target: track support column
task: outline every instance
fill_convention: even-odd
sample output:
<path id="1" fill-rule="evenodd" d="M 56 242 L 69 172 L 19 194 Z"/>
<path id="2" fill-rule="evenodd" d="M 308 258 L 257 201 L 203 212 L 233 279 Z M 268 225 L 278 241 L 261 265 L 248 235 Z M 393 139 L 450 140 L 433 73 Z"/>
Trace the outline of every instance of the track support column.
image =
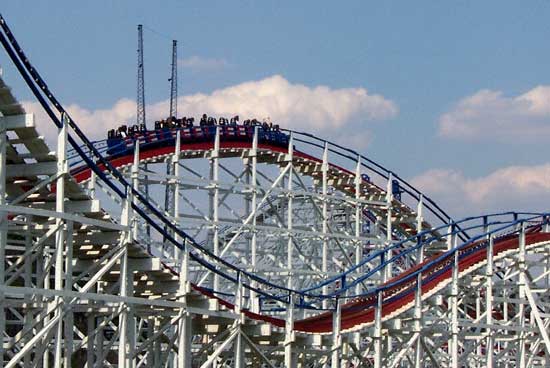
<path id="1" fill-rule="evenodd" d="M 450 348 L 451 352 L 451 357 L 450 366 L 453 368 L 458 368 L 458 329 L 459 331 L 458 322 L 458 288 L 459 266 L 459 256 L 458 251 L 455 251 L 453 255 L 452 277 L 451 286 L 450 302 L 451 314 L 451 344 Z M 457 235 L 453 235 L 453 237 Z"/>
<path id="2" fill-rule="evenodd" d="M 6 205 L 6 150 L 8 143 L 8 139 L 6 131 L 7 123 L 5 122 L 3 117 L 0 117 L 0 205 Z M 7 213 L 1 211 L 0 216 L 0 286 L 4 286 L 5 282 L 5 253 L 7 242 L 8 221 Z M 5 301 L 4 292 L 0 290 L 0 367 L 4 367 L 4 335 L 6 330 L 5 307 Z"/>
<path id="3" fill-rule="evenodd" d="M 494 333 L 492 328 L 493 320 L 493 290 L 492 286 L 493 270 L 493 249 L 494 239 L 493 234 L 489 235 L 487 250 L 487 260 L 485 277 L 486 315 L 486 321 L 487 327 L 486 331 L 487 335 L 486 340 L 486 361 L 485 363 L 487 368 L 493 368 L 494 342 Z"/>
<path id="4" fill-rule="evenodd" d="M 293 170 L 293 136 L 291 132 L 289 140 L 288 153 L 286 159 L 288 163 L 287 201 L 287 228 L 288 232 L 287 253 L 287 268 L 288 276 L 287 287 L 292 290 L 293 284 L 293 275 L 292 271 L 293 259 L 293 236 L 292 232 L 293 224 Z M 285 327 L 285 367 L 294 367 L 294 356 L 292 348 L 295 339 L 294 326 L 294 295 L 290 292 Z"/>
<path id="5" fill-rule="evenodd" d="M 341 363 L 342 353 L 341 355 L 342 347 L 341 322 L 341 301 L 339 297 L 336 302 L 336 309 L 333 313 L 333 342 L 332 349 L 331 368 L 341 368 Z"/>
<path id="6" fill-rule="evenodd" d="M 285 332 L 284 351 L 284 355 L 285 367 L 295 367 L 295 361 L 292 347 L 295 340 L 294 323 L 294 297 L 292 293 L 289 296 L 289 301 L 285 323 Z"/>
<path id="7" fill-rule="evenodd" d="M 258 126 L 254 126 L 252 147 L 249 153 L 249 160 L 251 160 L 251 170 L 249 183 L 251 192 L 250 211 L 256 211 L 257 203 L 257 165 L 258 143 Z M 251 220 L 252 222 L 251 236 L 250 240 L 251 244 L 251 264 L 253 273 L 257 272 L 257 215 L 254 215 Z M 250 293 L 250 309 L 255 313 L 259 313 L 259 299 L 256 292 L 251 290 Z M 257 282 L 253 279 L 252 284 L 253 288 L 257 286 Z"/>
<path id="8" fill-rule="evenodd" d="M 61 213 L 65 213 L 65 180 L 68 172 L 67 153 L 67 128 L 68 124 L 66 114 L 62 114 L 61 122 L 62 126 L 58 129 L 57 152 L 56 208 L 56 212 Z M 64 290 L 63 283 L 65 262 L 64 257 L 66 232 L 64 219 L 56 218 L 56 224 L 57 230 L 56 235 L 54 287 L 56 291 L 60 291 Z M 59 296 L 54 297 L 55 315 L 58 319 L 55 337 L 54 354 L 54 367 L 61 367 L 63 359 L 62 351 L 63 341 L 63 327 L 64 319 L 62 318 L 64 299 Z"/>
<path id="9" fill-rule="evenodd" d="M 422 338 L 422 278 L 422 274 L 418 273 L 416 281 L 415 299 L 414 312 L 414 334 L 416 335 L 415 350 L 415 359 L 414 366 L 417 368 L 421 368 L 423 363 Z M 423 247 L 421 246 L 419 249 Z"/>
<path id="10" fill-rule="evenodd" d="M 376 295 L 376 305 L 374 313 L 375 314 L 374 329 L 373 340 L 374 338 L 374 368 L 382 368 L 382 357 L 383 353 L 382 348 L 382 305 L 383 300 L 382 291 L 378 291 Z"/>
<path id="11" fill-rule="evenodd" d="M 388 179 L 386 198 L 387 205 L 386 224 L 386 242 L 385 247 L 390 247 L 392 243 L 392 203 L 393 199 L 392 186 L 393 176 L 390 172 Z M 383 282 L 385 282 L 391 278 L 392 272 L 392 264 L 390 260 L 393 254 L 392 250 L 386 250 L 385 255 L 386 265 L 384 269 Z"/>
<path id="12" fill-rule="evenodd" d="M 329 244 L 328 231 L 328 200 L 327 196 L 328 184 L 328 152 L 328 143 L 325 140 L 322 161 L 322 265 L 321 267 L 324 277 L 327 278 L 328 264 L 328 248 Z M 328 299 L 324 297 L 322 304 L 323 309 L 328 309 Z M 322 288 L 322 294 L 327 295 L 329 286 L 325 285 Z"/>
<path id="13" fill-rule="evenodd" d="M 216 126 L 214 146 L 212 153 L 211 162 L 212 168 L 213 202 L 212 216 L 211 219 L 213 223 L 213 251 L 216 256 L 219 256 L 219 205 L 220 207 L 219 198 L 219 161 L 220 139 L 220 127 Z M 213 279 L 213 290 L 216 292 L 220 291 L 219 278 L 218 274 L 214 272 Z"/>
<path id="14" fill-rule="evenodd" d="M 524 301 L 527 301 L 526 294 L 526 282 L 527 284 L 526 270 L 525 227 L 525 223 L 522 221 L 519 236 L 519 248 L 518 259 L 519 277 L 518 281 L 519 295 L 520 302 L 518 304 L 518 309 L 519 327 L 520 327 L 518 343 L 517 366 L 520 368 L 525 368 L 527 364 L 526 349 L 526 336 L 525 306 Z"/>
<path id="15" fill-rule="evenodd" d="M 361 189 L 362 178 L 361 173 L 361 156 L 358 154 L 357 159 L 355 175 L 355 201 L 356 199 L 355 208 L 355 235 L 356 239 L 355 248 L 355 265 L 359 264 L 363 257 L 363 243 L 359 238 L 362 233 L 362 213 L 363 207 L 360 202 L 362 194 Z M 353 333 L 353 342 L 357 350 L 361 349 L 361 336 L 360 332 Z M 358 283 L 355 288 L 355 294 L 360 295 L 362 291 L 362 287 L 361 283 Z M 357 270 L 360 274 L 361 269 Z"/>
<path id="16" fill-rule="evenodd" d="M 234 347 L 235 363 L 235 368 L 242 368 L 245 366 L 244 353 L 244 346 L 242 334 L 243 334 L 242 326 L 244 323 L 244 315 L 242 312 L 243 295 L 243 291 L 241 276 L 242 278 L 240 271 L 237 276 L 236 294 L 235 305 L 235 311 L 238 315 L 236 322 L 237 335 L 235 337 Z"/>
<path id="17" fill-rule="evenodd" d="M 124 252 L 120 259 L 120 296 L 125 297 L 129 296 L 130 282 L 132 282 L 131 271 L 128 262 L 128 246 L 132 241 L 132 195 L 129 187 L 127 189 L 127 196 L 124 202 L 124 206 L 122 218 L 122 225 L 128 226 L 128 230 L 124 233 Z M 130 329 L 132 325 L 129 320 L 132 316 L 129 312 L 129 308 L 134 307 L 122 302 L 119 308 L 122 310 L 119 316 L 119 334 L 118 357 L 118 367 L 123 368 L 133 368 L 131 333 Z"/>

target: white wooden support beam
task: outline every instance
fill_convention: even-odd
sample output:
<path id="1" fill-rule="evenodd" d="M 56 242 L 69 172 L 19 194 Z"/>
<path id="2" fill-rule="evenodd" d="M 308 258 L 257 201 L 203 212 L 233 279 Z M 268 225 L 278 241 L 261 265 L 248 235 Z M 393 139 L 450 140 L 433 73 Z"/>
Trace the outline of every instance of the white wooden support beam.
<path id="1" fill-rule="evenodd" d="M 124 298 L 129 296 L 129 283 L 132 281 L 130 277 L 131 273 L 128 266 L 128 252 L 127 245 L 132 242 L 132 232 L 131 227 L 133 214 L 132 213 L 132 200 L 133 200 L 130 189 L 128 190 L 126 199 L 125 199 L 121 223 L 129 229 L 125 234 L 123 241 L 125 245 L 122 250 L 122 254 L 120 258 L 120 296 Z M 119 338 L 118 361 L 118 367 L 123 368 L 132 368 L 131 341 L 129 334 L 130 326 L 129 319 L 130 317 L 128 311 L 129 306 L 125 303 L 121 303 L 120 308 L 122 311 L 119 317 Z"/>
<path id="2" fill-rule="evenodd" d="M 286 227 L 288 231 L 287 242 L 287 269 L 288 275 L 287 284 L 288 290 L 293 288 L 293 236 L 292 232 L 294 219 L 293 216 L 293 156 L 293 136 L 291 132 L 289 140 L 288 155 L 287 154 L 288 162 L 287 193 L 287 225 Z"/>
<path id="3" fill-rule="evenodd" d="M 236 321 L 236 329 L 238 332 L 235 337 L 234 350 L 234 354 L 235 368 L 244 368 L 245 364 L 244 355 L 244 344 L 242 336 L 243 332 L 242 327 L 244 323 L 244 315 L 242 312 L 243 295 L 242 276 L 240 271 L 237 276 L 236 290 L 235 301 L 235 311 L 239 316 Z"/>
<path id="4" fill-rule="evenodd" d="M 214 255 L 219 256 L 220 254 L 219 225 L 219 209 L 220 205 L 219 200 L 219 161 L 220 139 L 220 127 L 216 126 L 214 146 L 211 163 L 212 167 L 213 195 L 213 209 L 211 219 L 213 223 L 213 249 Z M 216 272 L 213 277 L 213 291 L 220 291 L 220 277 Z"/>
<path id="5" fill-rule="evenodd" d="M 67 151 L 68 123 L 66 114 L 63 114 L 61 118 L 62 127 L 58 129 L 57 152 L 56 211 L 57 213 L 65 213 L 65 180 L 68 173 Z M 65 272 L 64 271 L 65 264 L 64 259 L 65 243 L 66 235 L 65 222 L 59 216 L 56 220 L 56 226 L 58 230 L 56 234 L 55 261 L 55 276 L 54 287 L 56 291 L 60 291 L 64 290 L 63 281 Z M 59 297 L 55 297 L 55 304 L 57 308 L 55 313 L 58 320 L 57 331 L 55 336 L 54 355 L 54 367 L 61 367 L 63 357 L 62 353 L 63 335 L 63 318 L 61 318 L 62 310 L 61 306 L 64 302 L 63 298 Z"/>
<path id="6" fill-rule="evenodd" d="M 289 294 L 289 301 L 285 321 L 285 329 L 284 352 L 284 357 L 285 367 L 295 367 L 295 359 L 293 349 L 293 345 L 295 340 L 294 321 L 294 298 L 293 294 Z"/>
<path id="7" fill-rule="evenodd" d="M 359 154 L 357 157 L 355 175 L 355 225 L 354 223 L 355 236 L 358 240 L 362 233 L 363 206 L 360 202 L 361 196 L 362 172 L 361 157 Z M 355 265 L 359 264 L 363 258 L 363 241 L 355 241 Z M 361 335 L 359 331 L 353 334 L 353 341 L 356 348 L 361 349 Z M 360 295 L 362 291 L 362 283 L 358 283 L 355 288 L 355 294 Z M 361 274 L 363 268 L 360 268 L 356 271 Z"/>
<path id="8" fill-rule="evenodd" d="M 7 164 L 7 170 L 6 177 L 11 179 L 12 178 L 24 177 L 39 176 L 51 176 L 57 174 L 57 163 L 54 161 L 50 161 L 46 162 L 29 163 L 17 164 Z"/>
<path id="9" fill-rule="evenodd" d="M 250 216 L 250 211 L 256 211 L 257 207 L 257 196 L 258 192 L 257 187 L 257 161 L 258 139 L 258 126 L 254 126 L 254 131 L 253 136 L 252 147 L 249 153 L 249 156 L 251 160 L 251 165 L 250 182 L 247 184 L 251 185 L 251 196 L 249 214 Z M 250 240 L 251 244 L 251 261 L 252 271 L 254 274 L 257 270 L 257 216 L 252 214 L 251 232 L 251 236 Z M 252 290 L 250 292 L 250 308 L 253 313 L 259 313 L 259 298 L 256 292 Z M 252 284 L 253 287 L 257 287 L 257 282 L 253 279 Z"/>
<path id="10" fill-rule="evenodd" d="M 6 149 L 8 144 L 7 129 L 7 124 L 0 122 L 0 206 L 6 205 L 6 180 L 7 176 L 6 155 Z M 5 282 L 5 261 L 4 263 L 7 241 L 7 236 L 8 226 L 7 213 L 3 212 L 0 212 L 0 258 L 3 262 L 0 262 L 0 286 L 4 286 Z M 4 367 L 4 334 L 6 325 L 5 312 L 5 306 L 0 302 L 0 358 L 0 367 Z M 0 291 L 0 300 L 5 301 L 4 293 Z"/>
<path id="11" fill-rule="evenodd" d="M 26 114 L 17 115 L 1 116 L 0 119 L 0 125 L 4 126 L 6 131 L 18 129 L 31 128 L 35 128 L 35 123 L 34 114 L 30 113 Z"/>
<path id="12" fill-rule="evenodd" d="M 374 313 L 375 314 L 374 329 L 373 337 L 374 351 L 374 368 L 382 368 L 382 357 L 383 353 L 382 348 L 382 306 L 383 302 L 382 297 L 382 292 L 378 290 L 376 297 L 376 305 Z"/>
<path id="13" fill-rule="evenodd" d="M 490 327 L 493 323 L 493 269 L 494 237 L 492 233 L 488 237 L 486 270 L 485 275 L 485 284 L 486 324 Z M 492 328 L 487 328 L 486 347 L 485 355 L 486 359 L 485 364 L 487 368 L 493 368 L 494 360 L 494 332 Z"/>
<path id="14" fill-rule="evenodd" d="M 387 211 L 386 212 L 386 242 L 383 247 L 389 248 L 392 243 L 392 205 L 393 197 L 392 186 L 393 176 L 391 172 L 388 177 L 386 192 Z M 392 263 L 388 261 L 392 258 L 393 252 L 390 248 L 385 253 L 385 259 L 387 263 L 383 273 L 383 282 L 385 282 L 391 278 L 392 272 Z"/>
<path id="15" fill-rule="evenodd" d="M 525 236 L 525 223 L 522 221 L 520 225 L 520 229 L 518 237 L 519 246 L 518 259 L 519 276 L 518 280 L 519 298 L 525 300 L 526 298 L 526 285 L 527 281 L 526 268 L 526 259 Z M 524 329 L 526 327 L 525 312 L 525 307 L 524 303 L 519 303 L 517 307 L 518 309 L 518 318 L 519 326 L 522 330 L 519 332 L 517 362 L 517 367 L 522 368 L 526 368 L 527 359 L 526 332 Z"/>
<path id="16" fill-rule="evenodd" d="M 328 185 L 328 170 L 329 166 L 328 157 L 328 142 L 325 141 L 324 145 L 322 161 L 322 214 L 321 212 L 322 220 L 322 262 L 321 269 L 324 277 L 327 278 L 328 266 L 328 250 L 329 246 L 328 229 L 328 201 L 327 197 Z M 328 305 L 328 300 L 324 297 L 322 304 L 323 309 L 327 309 Z M 328 294 L 328 286 L 324 285 L 322 289 L 323 296 Z"/>
<path id="17" fill-rule="evenodd" d="M 333 313 L 333 334 L 332 338 L 333 340 L 332 344 L 331 363 L 331 368 L 341 368 L 342 348 L 341 320 L 341 311 L 342 303 L 339 297 L 336 302 L 336 309 Z"/>
<path id="18" fill-rule="evenodd" d="M 70 292 L 73 288 L 73 234 L 74 228 L 72 220 L 66 223 L 65 259 L 65 281 L 64 290 Z M 72 367 L 72 363 L 74 326 L 74 316 L 72 308 L 69 308 L 66 312 L 64 319 L 64 349 L 65 347 L 64 356 L 64 367 Z"/>
<path id="19" fill-rule="evenodd" d="M 417 276 L 416 283 L 415 293 L 414 316 L 414 333 L 418 336 L 416 340 L 415 351 L 415 357 L 414 364 L 415 368 L 421 368 L 423 363 L 422 338 L 421 339 L 422 323 L 422 273 L 419 272 Z M 423 246 L 419 247 L 423 249 Z"/>
<path id="20" fill-rule="evenodd" d="M 450 323 L 451 335 L 450 354 L 451 358 L 450 363 L 451 368 L 458 368 L 458 335 L 459 331 L 458 318 L 458 288 L 459 266 L 459 255 L 457 251 L 453 252 L 452 276 L 451 287 L 451 291 L 449 300 L 451 312 L 451 319 Z"/>

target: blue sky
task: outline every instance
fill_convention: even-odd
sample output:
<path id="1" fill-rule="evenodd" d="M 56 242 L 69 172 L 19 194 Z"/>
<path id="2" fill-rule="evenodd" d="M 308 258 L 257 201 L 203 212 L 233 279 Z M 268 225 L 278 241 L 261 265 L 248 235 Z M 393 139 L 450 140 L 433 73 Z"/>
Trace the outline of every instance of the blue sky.
<path id="1" fill-rule="evenodd" d="M 548 145 L 550 120 L 550 90 L 536 87 L 550 86 L 550 1 L 457 1 L 453 2 L 291 1 L 96 1 L 92 2 L 19 0 L 4 3 L 1 11 L 30 57 L 63 102 L 88 111 L 110 110 L 122 99 L 135 99 L 136 24 L 145 24 L 146 102 L 154 104 L 167 100 L 171 38 L 179 39 L 179 56 L 183 60 L 179 71 L 180 95 L 207 95 L 249 82 L 258 82 L 277 75 L 291 86 L 283 90 L 299 96 L 301 85 L 313 89 L 320 85 L 339 93 L 346 89 L 366 89 L 368 95 L 378 95 L 397 108 L 363 118 L 378 107 L 357 108 L 344 117 L 337 127 L 315 121 L 306 126 L 327 138 L 333 136 L 333 129 L 356 139 L 338 138 L 406 177 L 412 178 L 457 213 L 478 213 L 484 210 L 512 207 L 542 209 L 540 197 L 550 200 L 550 162 Z M 5 78 L 20 98 L 30 100 L 30 95 L 7 60 L 5 53 L 0 53 Z M 455 201 L 461 194 L 469 197 L 465 203 Z M 450 121 L 446 131 L 442 131 L 444 116 Z M 479 198 L 477 185 L 488 192 Z M 303 126 L 289 117 L 288 125 Z"/>

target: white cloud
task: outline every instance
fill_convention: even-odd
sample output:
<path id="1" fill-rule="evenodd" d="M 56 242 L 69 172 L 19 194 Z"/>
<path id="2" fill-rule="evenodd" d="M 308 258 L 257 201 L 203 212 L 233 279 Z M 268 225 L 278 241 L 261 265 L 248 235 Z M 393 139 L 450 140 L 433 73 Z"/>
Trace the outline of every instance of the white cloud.
<path id="1" fill-rule="evenodd" d="M 424 192 L 444 208 L 458 215 L 473 215 L 502 210 L 544 211 L 550 210 L 550 163 L 534 166 L 512 166 L 499 169 L 483 177 L 472 178 L 465 176 L 462 172 L 455 170 L 438 169 L 430 170 L 412 179 L 411 183 Z"/>
<path id="2" fill-rule="evenodd" d="M 291 83 L 281 76 L 276 75 L 261 80 L 248 82 L 217 90 L 209 94 L 201 93 L 179 97 L 178 102 L 179 115 L 193 116 L 197 117 L 205 113 L 214 116 L 227 116 L 239 115 L 241 119 L 254 118 L 262 119 L 268 117 L 275 123 L 281 126 L 313 133 L 319 133 L 328 138 L 345 137 L 344 128 L 352 125 L 357 128 L 353 141 L 365 143 L 367 140 L 357 135 L 357 132 L 365 132 L 365 127 L 358 126 L 370 120 L 384 120 L 395 116 L 399 110 L 394 102 L 380 95 L 370 94 L 365 88 L 352 88 L 334 89 L 324 86 L 309 87 L 304 85 Z M 124 122 L 134 122 L 136 106 L 134 100 L 122 99 L 108 109 L 90 110 L 74 104 L 67 107 L 70 114 L 90 139 L 100 139 L 106 136 L 106 132 Z M 149 123 L 167 116 L 169 104 L 167 100 L 146 106 L 146 110 Z M 39 123 L 45 127 L 39 131 L 53 137 L 55 132 L 51 129 L 52 125 L 35 102 L 23 103 L 28 111 L 37 113 Z"/>
<path id="3" fill-rule="evenodd" d="M 550 138 L 550 86 L 538 86 L 523 94 L 513 97 L 505 97 L 501 91 L 482 90 L 459 101 L 452 110 L 442 115 L 439 120 L 439 135 L 447 138 L 474 140 L 494 140 L 510 142 L 518 141 L 525 142 L 532 142 Z"/>
<path id="4" fill-rule="evenodd" d="M 184 68 L 187 68 L 196 71 L 211 71 L 224 69 L 229 66 L 228 62 L 222 58 L 206 58 L 194 55 L 188 58 L 180 59 L 178 61 L 178 65 Z"/>

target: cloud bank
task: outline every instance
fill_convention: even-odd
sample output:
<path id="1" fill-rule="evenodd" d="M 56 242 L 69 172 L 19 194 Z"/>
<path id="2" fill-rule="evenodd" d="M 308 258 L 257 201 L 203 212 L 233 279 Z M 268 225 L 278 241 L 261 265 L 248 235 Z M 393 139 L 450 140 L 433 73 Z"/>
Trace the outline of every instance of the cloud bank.
<path id="1" fill-rule="evenodd" d="M 393 101 L 380 95 L 369 93 L 365 88 L 352 88 L 332 89 L 326 86 L 309 87 L 301 84 L 293 84 L 281 76 L 275 75 L 261 80 L 247 82 L 214 91 L 208 95 L 200 93 L 179 97 L 178 102 L 178 111 L 180 116 L 199 116 L 205 113 L 214 116 L 227 116 L 239 115 L 241 119 L 250 118 L 262 119 L 268 117 L 275 123 L 288 128 L 322 134 L 328 138 L 349 136 L 341 131 L 347 126 L 362 124 L 368 121 L 386 120 L 398 115 L 398 107 Z M 135 121 L 136 107 L 135 101 L 128 99 L 120 99 L 111 108 L 91 110 L 75 104 L 67 106 L 69 113 L 85 133 L 92 139 L 101 139 L 106 137 L 106 131 L 122 124 Z M 23 102 L 27 111 L 36 114 L 40 132 L 46 135 L 50 141 L 55 135 L 51 125 L 37 102 Z M 148 122 L 166 117 L 169 110 L 169 100 L 148 105 L 146 109 Z M 368 142 L 367 138 L 361 138 L 360 142 Z M 362 127 L 360 131 L 364 132 L 366 128 Z"/>
<path id="2" fill-rule="evenodd" d="M 507 97 L 500 91 L 482 90 L 459 101 L 452 110 L 442 115 L 439 120 L 439 135 L 447 138 L 467 140 L 495 140 L 503 142 L 533 142 L 540 141 L 550 138 L 550 86 L 538 86 L 525 93 L 514 97 Z"/>
<path id="3" fill-rule="evenodd" d="M 550 203 L 550 163 L 533 166 L 511 166 L 499 169 L 483 177 L 472 178 L 464 175 L 461 171 L 441 169 L 430 170 L 412 179 L 411 183 L 440 204 L 444 209 L 448 209 L 458 216 L 482 214 L 495 211 L 510 210 L 539 211 L 547 211 Z"/>

